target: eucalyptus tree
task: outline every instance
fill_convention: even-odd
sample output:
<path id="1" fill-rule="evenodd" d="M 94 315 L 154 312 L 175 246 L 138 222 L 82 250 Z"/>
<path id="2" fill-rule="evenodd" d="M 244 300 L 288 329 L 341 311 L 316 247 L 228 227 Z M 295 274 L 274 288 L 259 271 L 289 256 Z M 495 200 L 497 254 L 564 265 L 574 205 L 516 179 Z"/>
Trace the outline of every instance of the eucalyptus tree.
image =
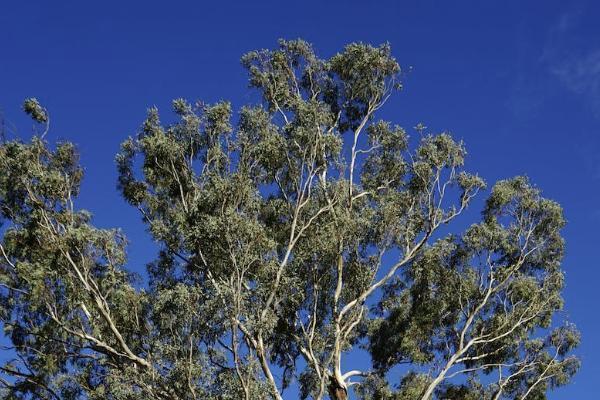
<path id="1" fill-rule="evenodd" d="M 403 129 L 379 118 L 379 111 L 401 86 L 401 70 L 388 45 L 351 44 L 326 61 L 317 57 L 307 42 L 282 40 L 276 49 L 250 52 L 241 59 L 261 100 L 234 113 L 229 102 L 191 104 L 181 99 L 173 102 L 176 123 L 161 124 L 158 109 L 151 109 L 139 132 L 125 141 L 116 158 L 119 174 L 118 189 L 141 216 L 158 248 L 157 258 L 147 268 L 147 284 L 141 284 L 126 268 L 126 239 L 121 231 L 95 228 L 89 213 L 74 206 L 83 172 L 72 143 L 49 144 L 45 139 L 49 113 L 33 98 L 23 107 L 45 130 L 29 142 L 5 141 L 0 146 L 0 208 L 4 224 L 0 251 L 0 315 L 8 343 L 0 381 L 3 398 L 94 399 L 290 399 L 288 387 L 297 386 L 301 398 L 344 400 L 352 396 L 365 399 L 544 399 L 550 389 L 568 383 L 580 364 L 571 353 L 579 341 L 579 332 L 562 317 L 564 275 L 561 270 L 564 219 L 560 205 L 545 198 L 524 176 L 500 181 L 489 190 L 480 219 L 468 225 L 461 215 L 487 186 L 481 177 L 464 169 L 465 147 L 446 133 L 433 134 L 419 124 L 415 141 Z M 355 362 L 358 349 L 369 352 L 372 363 Z"/>

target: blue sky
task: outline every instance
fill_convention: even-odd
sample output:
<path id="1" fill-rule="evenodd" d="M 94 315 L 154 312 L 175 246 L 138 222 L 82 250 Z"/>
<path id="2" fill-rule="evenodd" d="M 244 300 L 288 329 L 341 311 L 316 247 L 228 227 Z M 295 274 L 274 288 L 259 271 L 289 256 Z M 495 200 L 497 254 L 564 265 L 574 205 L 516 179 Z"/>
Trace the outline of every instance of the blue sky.
<path id="1" fill-rule="evenodd" d="M 583 343 L 578 351 L 584 366 L 572 385 L 551 394 L 550 399 L 590 398 L 596 391 L 595 380 L 600 373 L 600 321 L 597 316 L 600 276 L 598 260 L 600 213 L 600 23 L 600 3 L 592 1 L 475 1 L 467 2 L 399 1 L 289 2 L 279 1 L 162 2 L 154 1 L 53 2 L 41 1 L 4 2 L 0 8 L 0 107 L 14 136 L 29 137 L 31 123 L 20 114 L 22 99 L 35 96 L 50 110 L 52 119 L 51 139 L 66 139 L 79 143 L 86 176 L 79 205 L 93 211 L 98 226 L 121 226 L 130 239 L 130 269 L 141 271 L 156 252 L 134 210 L 124 203 L 115 189 L 116 177 L 114 156 L 121 141 L 135 132 L 152 104 L 167 111 L 172 98 L 200 99 L 210 102 L 228 98 L 236 107 L 255 99 L 238 59 L 245 51 L 274 46 L 278 38 L 303 38 L 313 43 L 320 56 L 328 57 L 353 40 L 377 44 L 388 41 L 401 65 L 408 71 L 403 92 L 390 99 L 382 116 L 409 128 L 422 121 L 433 131 L 449 130 L 465 142 L 469 153 L 467 166 L 489 181 L 526 173 L 548 196 L 562 203 L 569 223 L 564 232 L 567 241 L 566 272 L 566 315 L 582 329 Z M 476 217 L 478 209 L 467 216 Z"/>

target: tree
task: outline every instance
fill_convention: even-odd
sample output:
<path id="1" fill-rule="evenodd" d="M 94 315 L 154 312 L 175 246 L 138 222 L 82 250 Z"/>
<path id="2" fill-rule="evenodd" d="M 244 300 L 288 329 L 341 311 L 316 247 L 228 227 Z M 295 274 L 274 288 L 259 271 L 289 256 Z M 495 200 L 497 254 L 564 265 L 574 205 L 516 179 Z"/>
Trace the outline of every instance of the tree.
<path id="1" fill-rule="evenodd" d="M 449 233 L 449 227 L 487 186 L 481 178 L 464 170 L 465 148 L 447 133 L 430 134 L 419 124 L 416 144 L 403 129 L 378 118 L 378 111 L 401 85 L 401 71 L 388 45 L 351 44 L 326 61 L 318 58 L 306 41 L 280 41 L 278 48 L 247 53 L 241 61 L 250 74 L 250 85 L 262 95 L 261 103 L 242 108 L 235 119 L 229 102 L 192 104 L 180 99 L 172 103 L 178 122 L 164 126 L 156 109 L 151 109 L 139 133 L 125 141 L 116 159 L 119 173 L 118 188 L 129 203 L 137 209 L 160 248 L 156 260 L 148 266 L 147 286 L 126 270 L 125 237 L 120 231 L 94 228 L 90 214 L 74 207 L 83 173 L 72 143 L 53 145 L 35 135 L 30 142 L 6 141 L 0 145 L 0 207 L 5 224 L 0 257 L 0 316 L 10 343 L 10 361 L 1 367 L 4 398 L 85 399 L 284 399 L 283 390 L 296 381 L 304 398 L 346 400 L 351 389 L 361 399 L 544 399 L 549 389 L 568 383 L 580 364 L 570 351 L 579 343 L 579 333 L 560 316 L 564 278 L 561 267 L 564 245 L 560 232 L 565 223 L 560 205 L 544 197 L 524 176 L 497 182 L 491 189 L 480 219 L 462 232 Z M 48 123 L 48 113 L 34 98 L 25 102 L 25 109 L 38 123 Z M 361 347 L 371 354 L 372 366 L 354 365 L 349 354 Z"/>

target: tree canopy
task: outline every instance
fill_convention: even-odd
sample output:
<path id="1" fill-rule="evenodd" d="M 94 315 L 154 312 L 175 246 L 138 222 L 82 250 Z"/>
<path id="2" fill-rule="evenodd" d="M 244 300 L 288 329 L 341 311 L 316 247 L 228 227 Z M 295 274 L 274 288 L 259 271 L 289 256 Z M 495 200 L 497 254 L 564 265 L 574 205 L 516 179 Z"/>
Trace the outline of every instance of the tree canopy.
<path id="1" fill-rule="evenodd" d="M 564 275 L 560 267 L 565 245 L 560 230 L 566 225 L 560 205 L 548 199 L 525 176 L 502 180 L 487 189 L 483 178 L 464 169 L 466 147 L 446 132 L 432 133 L 420 124 L 412 139 L 403 128 L 379 118 L 379 111 L 401 86 L 402 72 L 388 45 L 350 44 L 329 59 L 318 58 L 311 45 L 301 40 L 281 41 L 276 49 L 249 52 L 241 60 L 262 100 L 234 112 L 229 102 L 210 104 L 174 100 L 175 123 L 164 125 L 156 108 L 150 109 L 138 133 L 124 141 L 115 161 L 119 172 L 118 189 L 140 215 L 158 246 L 156 259 L 147 266 L 147 284 L 140 283 L 126 267 L 126 238 L 120 230 L 95 228 L 91 214 L 75 205 L 83 173 L 74 144 L 47 142 L 48 113 L 35 98 L 26 100 L 24 110 L 45 129 L 29 141 L 5 140 L 0 144 L 0 211 L 3 225 L 0 258 L 0 317 L 8 343 L 4 348 L 8 361 L 0 367 L 0 394 L 7 399 L 285 399 L 290 386 L 298 386 L 301 399 L 379 399 L 383 400 L 476 399 L 545 399 L 550 389 L 567 384 L 580 365 L 572 351 L 579 341 L 579 332 L 562 317 Z M 474 198 L 488 193 L 478 221 L 455 223 Z M 354 362 L 357 351 L 367 351 L 372 363 Z"/>

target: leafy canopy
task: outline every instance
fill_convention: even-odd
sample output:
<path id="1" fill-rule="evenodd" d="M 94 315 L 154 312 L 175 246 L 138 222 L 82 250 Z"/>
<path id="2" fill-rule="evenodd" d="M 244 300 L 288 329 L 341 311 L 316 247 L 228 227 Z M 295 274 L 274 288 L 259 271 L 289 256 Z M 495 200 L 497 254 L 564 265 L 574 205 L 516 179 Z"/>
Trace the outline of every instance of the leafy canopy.
<path id="1" fill-rule="evenodd" d="M 95 228 L 89 213 L 74 206 L 83 174 L 72 143 L 48 144 L 43 138 L 48 127 L 48 112 L 34 99 L 26 100 L 24 110 L 47 129 L 26 143 L 16 140 L 0 143 L 0 210 L 3 222 L 0 261 L 0 318 L 9 343 L 0 381 L 3 399 L 283 399 L 288 385 L 298 385 L 302 398 L 342 400 L 353 394 L 361 399 L 544 399 L 548 390 L 568 383 L 580 364 L 570 353 L 580 340 L 577 330 L 557 315 L 562 308 L 563 215 L 560 205 L 544 197 L 524 176 L 500 181 L 490 189 L 481 218 L 462 232 L 442 233 L 440 227 L 452 224 L 487 186 L 481 178 L 464 170 L 466 148 L 447 133 L 431 134 L 420 124 L 416 140 L 411 140 L 403 128 L 378 118 L 378 111 L 401 86 L 401 70 L 388 45 L 350 44 L 327 61 L 317 57 L 308 42 L 281 40 L 277 49 L 248 52 L 242 59 L 251 86 L 261 95 L 261 103 L 243 107 L 235 117 L 230 103 L 191 104 L 179 98 L 172 103 L 178 122 L 162 125 L 157 109 L 151 109 L 138 134 L 126 140 L 116 158 L 121 194 L 138 211 L 160 250 L 147 269 L 148 285 L 140 285 L 126 268 L 126 239 L 120 231 Z M 348 354 L 360 348 L 369 351 L 373 365 L 356 364 Z"/>

